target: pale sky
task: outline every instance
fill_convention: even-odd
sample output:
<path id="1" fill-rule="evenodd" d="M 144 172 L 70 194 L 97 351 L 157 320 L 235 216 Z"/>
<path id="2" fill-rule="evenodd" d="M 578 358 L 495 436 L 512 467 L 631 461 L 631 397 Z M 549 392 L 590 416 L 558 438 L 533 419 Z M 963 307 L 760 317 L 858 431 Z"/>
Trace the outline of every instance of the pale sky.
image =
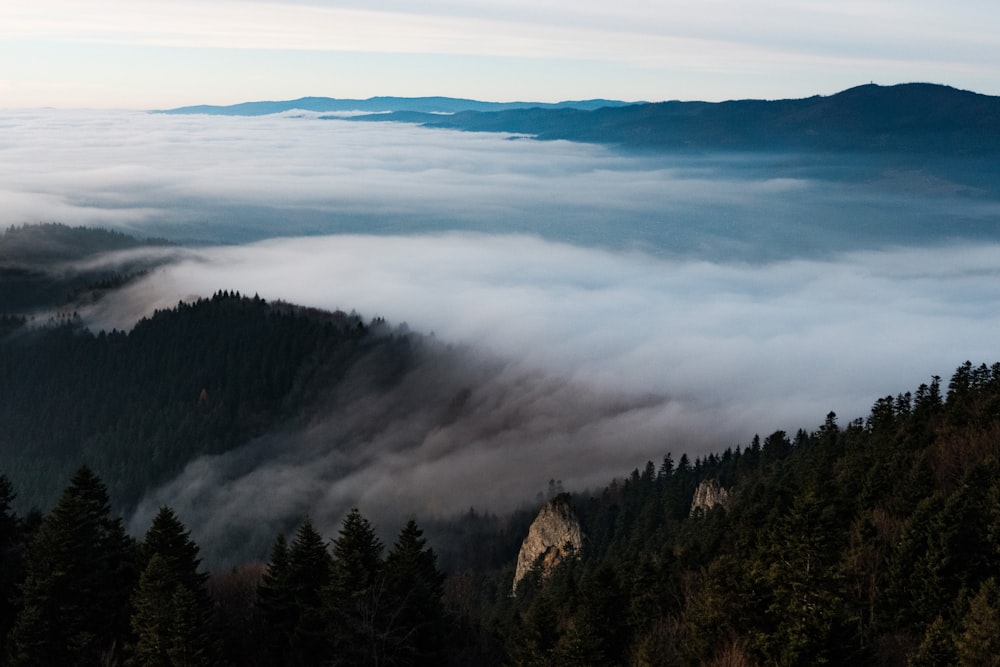
<path id="1" fill-rule="evenodd" d="M 937 82 L 989 94 L 1000 94 L 1000 4 L 992 0 L 684 0 L 426 0 L 420 3 L 384 0 L 4 0 L 0 2 L 0 108 L 45 106 L 150 109 L 201 103 L 225 104 L 264 99 L 289 99 L 308 95 L 342 97 L 441 95 L 503 101 L 552 101 L 601 97 L 632 100 L 774 98 L 830 94 L 861 83 Z"/>

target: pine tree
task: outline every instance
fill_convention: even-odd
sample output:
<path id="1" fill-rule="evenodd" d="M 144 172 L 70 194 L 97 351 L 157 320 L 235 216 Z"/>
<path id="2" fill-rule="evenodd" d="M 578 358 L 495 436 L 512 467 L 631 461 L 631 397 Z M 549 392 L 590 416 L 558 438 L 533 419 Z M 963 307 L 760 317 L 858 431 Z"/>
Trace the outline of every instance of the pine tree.
<path id="1" fill-rule="evenodd" d="M 384 627 L 385 623 L 386 589 L 382 558 L 383 545 L 376 535 L 370 523 L 354 507 L 345 519 L 333 546 L 333 569 L 327 599 L 328 616 L 335 657 L 344 664 L 379 664 L 385 653 Z"/>
<path id="2" fill-rule="evenodd" d="M 11 508 L 15 495 L 11 484 L 6 476 L 0 474 L 0 658 L 5 654 L 5 640 L 12 628 L 17 614 L 17 589 L 23 574 L 22 532 L 21 523 Z"/>
<path id="3" fill-rule="evenodd" d="M 955 664 L 956 657 L 954 643 L 950 633 L 941 616 L 937 616 L 933 622 L 926 629 L 923 639 L 915 652 L 908 660 L 907 667 L 941 667 Z"/>
<path id="4" fill-rule="evenodd" d="M 170 667 L 172 662 L 168 653 L 173 622 L 173 593 L 176 588 L 172 579 L 172 573 L 164 558 L 157 554 L 153 554 L 141 576 L 133 601 L 132 625 L 138 639 L 134 650 L 136 662 L 141 665 Z"/>
<path id="5" fill-rule="evenodd" d="M 193 590 L 202 589 L 208 575 L 199 571 L 200 559 L 198 555 L 199 549 L 190 537 L 190 533 L 178 518 L 171 508 L 165 506 L 160 508 L 145 536 L 141 549 L 143 556 L 148 560 L 158 553 L 178 579 L 178 582 Z"/>
<path id="6" fill-rule="evenodd" d="M 831 565 L 836 552 L 835 531 L 832 519 L 816 490 L 809 488 L 799 494 L 786 515 L 780 522 L 768 548 L 771 562 L 765 577 L 774 597 L 769 612 L 775 623 L 769 657 L 776 664 L 826 664 L 829 659 L 827 648 L 838 621 L 841 604 Z"/>
<path id="7" fill-rule="evenodd" d="M 319 664 L 328 660 L 331 652 L 324 596 L 330 585 L 332 560 L 323 540 L 307 516 L 301 524 L 291 545 L 280 535 L 276 540 L 269 565 L 258 591 L 259 606 L 270 664 L 305 665 Z"/>
<path id="8" fill-rule="evenodd" d="M 185 586 L 178 586 L 174 590 L 170 603 L 172 614 L 168 637 L 167 653 L 172 667 L 207 667 L 217 664 L 217 648 L 211 636 L 206 631 L 206 612 L 203 596 Z"/>
<path id="9" fill-rule="evenodd" d="M 512 637 L 515 643 L 511 648 L 511 652 L 520 667 L 546 667 L 557 664 L 561 657 L 556 652 L 560 637 L 558 624 L 558 613 L 554 601 L 543 591 L 534 600 L 523 616 L 519 632 Z M 575 657 L 571 649 L 566 652 L 567 664 L 573 664 L 568 661 Z"/>
<path id="10" fill-rule="evenodd" d="M 174 667 L 210 664 L 215 656 L 215 638 L 211 630 L 213 618 L 212 607 L 205 588 L 206 575 L 199 571 L 198 547 L 191 539 L 189 533 L 170 508 L 161 507 L 145 537 L 141 550 L 148 560 L 133 598 L 132 628 L 137 637 L 136 660 L 141 665 Z"/>
<path id="11" fill-rule="evenodd" d="M 307 516 L 300 526 L 288 552 L 286 579 L 293 607 L 290 611 L 292 624 L 289 640 L 295 665 L 309 665 L 318 664 L 326 660 L 330 651 L 330 643 L 327 634 L 326 620 L 323 604 L 323 592 L 330 583 L 332 561 L 322 538 Z"/>
<path id="12" fill-rule="evenodd" d="M 968 612 L 962 624 L 962 631 L 955 639 L 959 662 L 962 667 L 971 666 L 995 667 L 1000 665 L 1000 587 L 995 579 L 990 578 L 981 585 L 976 595 L 971 599 Z"/>
<path id="13" fill-rule="evenodd" d="M 134 542 L 124 534 L 121 519 L 111 519 L 106 488 L 88 467 L 79 470 L 55 507 L 44 519 L 27 555 L 27 571 L 23 591 L 23 606 L 11 635 L 10 660 L 12 665 L 98 664 L 118 659 L 129 637 L 129 595 L 136 578 Z"/>
<path id="14" fill-rule="evenodd" d="M 278 665 L 284 663 L 284 657 L 288 652 L 288 645 L 291 629 L 294 625 L 292 618 L 292 596 L 288 582 L 288 545 L 284 535 L 279 534 L 274 543 L 268 565 L 257 589 L 257 613 L 265 658 L 264 663 Z"/>
<path id="15" fill-rule="evenodd" d="M 427 548 L 423 532 L 411 518 L 404 527 L 386 558 L 385 568 L 390 607 L 388 617 L 387 638 L 395 658 L 411 665 L 434 665 L 440 662 L 439 653 L 443 647 L 445 622 L 442 598 L 444 576 L 437 570 L 436 555 L 432 549 Z"/>

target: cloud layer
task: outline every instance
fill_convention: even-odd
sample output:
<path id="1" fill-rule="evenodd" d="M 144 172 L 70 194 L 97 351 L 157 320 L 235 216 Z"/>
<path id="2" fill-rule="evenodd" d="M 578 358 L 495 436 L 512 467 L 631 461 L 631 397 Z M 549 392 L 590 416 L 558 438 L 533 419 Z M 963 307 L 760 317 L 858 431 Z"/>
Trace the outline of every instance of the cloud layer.
<path id="1" fill-rule="evenodd" d="M 582 248 L 526 236 L 453 234 L 402 237 L 338 236 L 272 240 L 246 246 L 201 249 L 131 287 L 90 316 L 105 326 L 127 326 L 139 314 L 222 288 L 328 308 L 356 309 L 367 316 L 383 316 L 452 343 L 467 344 L 594 387 L 671 396 L 743 416 L 745 430 L 809 425 L 830 409 L 861 417 L 877 396 L 914 387 L 934 373 L 946 373 L 967 358 L 988 361 L 998 351 L 992 336 L 1000 317 L 1000 248 L 996 244 L 852 253 L 824 260 L 797 259 L 758 265 L 660 258 L 648 254 Z"/>
<path id="2" fill-rule="evenodd" d="M 818 160 L 782 155 L 628 157 L 602 147 L 562 142 L 538 142 L 499 135 L 433 130 L 398 124 L 372 124 L 299 117 L 236 118 L 112 113 L 38 111 L 0 115 L 6 139 L 0 146 L 0 225 L 47 221 L 120 227 L 137 234 L 226 244 L 282 236 L 340 233 L 407 234 L 456 230 L 529 234 L 580 245 L 644 250 L 653 254 L 758 261 L 909 243 L 931 243 L 954 237 L 994 239 L 1000 205 L 994 175 L 986 164 L 971 172 L 938 174 L 927 169 L 887 171 L 886 166 L 840 156 Z"/>
<path id="3" fill-rule="evenodd" d="M 385 518 L 473 505 L 500 510 L 530 498 L 553 477 L 573 488 L 595 486 L 669 452 L 697 455 L 749 441 L 754 433 L 815 428 L 832 409 L 844 420 L 865 416 L 874 399 L 910 389 L 969 360 L 990 362 L 1000 357 L 994 337 L 1000 323 L 1000 212 L 995 175 L 983 165 L 897 169 L 847 158 L 762 155 L 679 157 L 628 156 L 597 146 L 295 116 L 237 118 L 38 111 L 0 116 L 0 208 L 8 224 L 54 220 L 203 242 L 162 256 L 169 263 L 82 314 L 96 326 L 127 328 L 141 315 L 224 289 L 403 322 L 451 349 L 428 346 L 417 370 L 390 393 L 331 396 L 314 418 L 220 457 L 195 460 L 178 479 L 149 495 L 133 522 L 136 532 L 160 503 L 174 504 L 197 533 L 230 525 L 230 540 L 266 539 L 307 511 L 331 534 L 348 505 Z M 248 501 L 266 484 L 275 497 L 266 504 Z M 91 261 L 120 264 L 120 254 Z"/>
<path id="4" fill-rule="evenodd" d="M 254 525 L 281 527 L 308 511 L 332 534 L 345 510 L 354 504 L 388 524 L 411 512 L 423 516 L 467 506 L 503 511 L 531 498 L 551 478 L 562 479 L 568 488 L 596 487 L 668 452 L 702 455 L 778 430 L 815 429 L 831 409 L 845 421 L 864 416 L 877 397 L 912 390 L 935 374 L 946 376 L 965 359 L 990 362 L 1000 358 L 995 336 L 1000 318 L 1000 244 L 855 253 L 824 260 L 791 260 L 766 264 L 727 264 L 576 247 L 524 236 L 448 234 L 411 237 L 335 236 L 267 241 L 247 246 L 202 249 L 152 275 L 85 316 L 104 326 L 125 325 L 141 312 L 222 287 L 329 308 L 346 308 L 403 322 L 456 349 L 430 351 L 409 380 L 385 395 L 359 392 L 357 401 L 332 401 L 330 411 L 307 427 L 275 434 L 225 456 L 196 461 L 174 482 L 150 496 L 136 517 L 137 526 L 163 502 L 179 507 L 209 536 L 226 525 L 249 536 Z M 261 488 L 278 489 L 266 506 L 247 502 Z M 463 390 L 471 390 L 458 416 L 443 416 Z M 377 431 L 358 436 L 364 424 L 379 424 Z"/>

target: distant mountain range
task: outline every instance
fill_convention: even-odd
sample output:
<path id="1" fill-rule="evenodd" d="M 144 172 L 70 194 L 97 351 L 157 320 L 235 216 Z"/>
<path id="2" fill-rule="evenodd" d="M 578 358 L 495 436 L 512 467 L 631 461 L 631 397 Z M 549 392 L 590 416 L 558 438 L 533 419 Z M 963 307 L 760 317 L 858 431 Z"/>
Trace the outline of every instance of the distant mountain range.
<path id="1" fill-rule="evenodd" d="M 552 103 L 530 102 L 490 102 L 448 97 L 402 97 L 380 96 L 366 99 L 340 99 L 324 97 L 307 97 L 285 101 L 255 101 L 226 106 L 200 105 L 157 111 L 155 113 L 176 114 L 198 114 L 244 116 L 266 115 L 298 110 L 314 112 L 364 112 L 375 113 L 398 112 L 413 112 L 429 114 L 451 114 L 465 111 L 488 112 L 533 108 L 594 110 L 600 108 L 625 106 L 638 103 L 599 99 Z"/>
<path id="2" fill-rule="evenodd" d="M 416 123 L 428 127 L 521 134 L 544 140 L 565 140 L 616 145 L 629 149 L 715 151 L 720 150 L 857 151 L 867 153 L 920 153 L 930 155 L 991 155 L 1000 152 L 1000 97 L 983 95 L 936 84 L 912 83 L 889 86 L 862 85 L 833 95 L 784 100 L 736 100 L 716 103 L 671 101 L 655 103 L 594 100 L 553 104 L 529 103 L 496 103 L 438 97 L 413 98 L 379 97 L 362 100 L 307 98 L 284 102 L 252 102 L 225 107 L 199 106 L 170 110 L 162 113 L 201 113 L 235 115 L 258 115 L 300 109 L 318 112 L 347 111 L 371 111 L 349 118 L 355 121 L 399 122 Z"/>
<path id="3" fill-rule="evenodd" d="M 162 112 L 238 115 L 259 115 L 300 109 L 316 112 L 370 112 L 349 118 L 356 121 L 402 122 L 477 132 L 503 132 L 528 135 L 540 139 L 561 139 L 660 151 L 757 150 L 858 151 L 868 153 L 922 153 L 930 155 L 991 155 L 1000 152 L 1000 98 L 935 84 L 910 83 L 891 86 L 863 85 L 833 95 L 787 100 L 734 100 L 726 102 L 627 102 L 600 100 L 546 104 L 530 102 L 495 103 L 440 97 L 375 97 L 365 100 L 340 100 L 313 96 L 285 102 L 249 102 L 226 107 L 206 106 L 185 107 Z"/>
<path id="4" fill-rule="evenodd" d="M 716 103 L 675 101 L 596 109 L 525 109 L 490 112 L 463 111 L 449 116 L 418 114 L 411 111 L 353 117 L 357 121 L 404 121 L 432 127 L 525 134 L 544 140 L 558 139 L 615 145 L 639 149 L 670 150 L 818 150 L 944 154 L 991 154 L 1000 152 L 1000 97 L 988 96 L 933 84 L 904 84 L 885 87 L 871 84 L 853 88 L 834 95 L 777 101 L 741 100 Z"/>

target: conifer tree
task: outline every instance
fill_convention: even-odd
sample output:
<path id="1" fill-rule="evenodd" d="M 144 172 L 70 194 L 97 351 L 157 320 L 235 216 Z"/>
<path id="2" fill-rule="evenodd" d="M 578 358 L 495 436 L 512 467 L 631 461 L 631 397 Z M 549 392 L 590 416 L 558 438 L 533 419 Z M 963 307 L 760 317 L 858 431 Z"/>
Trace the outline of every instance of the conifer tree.
<path id="1" fill-rule="evenodd" d="M 300 526 L 288 552 L 288 563 L 285 581 L 292 601 L 289 644 L 295 665 L 312 665 L 324 662 L 329 654 L 330 648 L 323 605 L 323 592 L 330 583 L 332 560 L 323 540 L 307 516 Z"/>
<path id="2" fill-rule="evenodd" d="M 10 660 L 11 665 L 71 665 L 100 664 L 118 659 L 129 637 L 129 595 L 136 579 L 134 542 L 124 534 L 121 519 L 111 519 L 106 488 L 89 468 L 83 467 L 76 474 L 56 506 L 43 520 L 28 552 L 26 578 L 23 587 L 23 606 L 11 635 Z"/>
<path id="3" fill-rule="evenodd" d="M 208 576 L 199 570 L 200 563 L 199 548 L 190 537 L 190 533 L 178 518 L 171 508 L 165 506 L 160 508 L 145 536 L 141 549 L 142 554 L 147 561 L 157 554 L 165 561 L 165 565 L 173 572 L 179 583 L 193 590 L 202 589 Z"/>
<path id="4" fill-rule="evenodd" d="M 11 484 L 6 476 L 0 474 L 0 659 L 5 653 L 5 640 L 15 621 L 17 610 L 17 588 L 23 573 L 22 534 L 20 522 L 11 508 L 15 495 Z"/>
<path id="5" fill-rule="evenodd" d="M 995 667 L 1000 665 L 1000 605 L 1000 587 L 995 579 L 990 578 L 981 585 L 976 595 L 970 600 L 969 609 L 962 623 L 962 631 L 955 639 L 958 656 L 958 662 L 962 667 L 981 666 Z"/>
<path id="6" fill-rule="evenodd" d="M 210 664 L 215 656 L 214 637 L 212 631 L 212 607 L 205 588 L 206 575 L 199 571 L 198 547 L 191 539 L 189 533 L 170 508 L 162 506 L 148 531 L 141 549 L 148 561 L 133 597 L 132 629 L 137 637 L 136 660 L 141 665 L 174 667 Z"/>
<path id="7" fill-rule="evenodd" d="M 282 535 L 276 539 L 269 565 L 258 591 L 259 606 L 270 664 L 307 665 L 318 664 L 328 661 L 331 649 L 324 596 L 330 584 L 332 560 L 323 540 L 307 516 L 301 523 L 290 546 Z"/>
<path id="8" fill-rule="evenodd" d="M 442 601 L 442 595 L 444 576 L 437 570 L 436 555 L 432 549 L 427 548 L 423 532 L 411 518 L 404 527 L 386 558 L 386 578 L 389 597 L 388 634 L 395 657 L 409 665 L 431 665 L 440 663 L 439 653 L 443 647 L 445 622 Z"/>
<path id="9" fill-rule="evenodd" d="M 173 622 L 173 612 L 172 601 L 175 588 L 171 571 L 164 558 L 157 554 L 153 554 L 141 576 L 133 601 L 132 626 L 137 636 L 137 640 L 134 653 L 136 662 L 141 665 L 169 667 L 172 663 L 168 652 Z"/>
<path id="10" fill-rule="evenodd" d="M 270 559 L 257 590 L 257 614 L 259 621 L 266 663 L 278 665 L 283 663 L 288 647 L 288 638 L 291 633 L 292 597 L 288 583 L 288 547 L 286 538 L 279 533 L 272 548 Z"/>
<path id="11" fill-rule="evenodd" d="M 333 560 L 332 575 L 327 598 L 328 617 L 336 658 L 344 664 L 378 664 L 385 654 L 384 617 L 387 599 L 382 557 L 383 546 L 370 524 L 355 507 L 345 519 L 333 546 Z"/>

